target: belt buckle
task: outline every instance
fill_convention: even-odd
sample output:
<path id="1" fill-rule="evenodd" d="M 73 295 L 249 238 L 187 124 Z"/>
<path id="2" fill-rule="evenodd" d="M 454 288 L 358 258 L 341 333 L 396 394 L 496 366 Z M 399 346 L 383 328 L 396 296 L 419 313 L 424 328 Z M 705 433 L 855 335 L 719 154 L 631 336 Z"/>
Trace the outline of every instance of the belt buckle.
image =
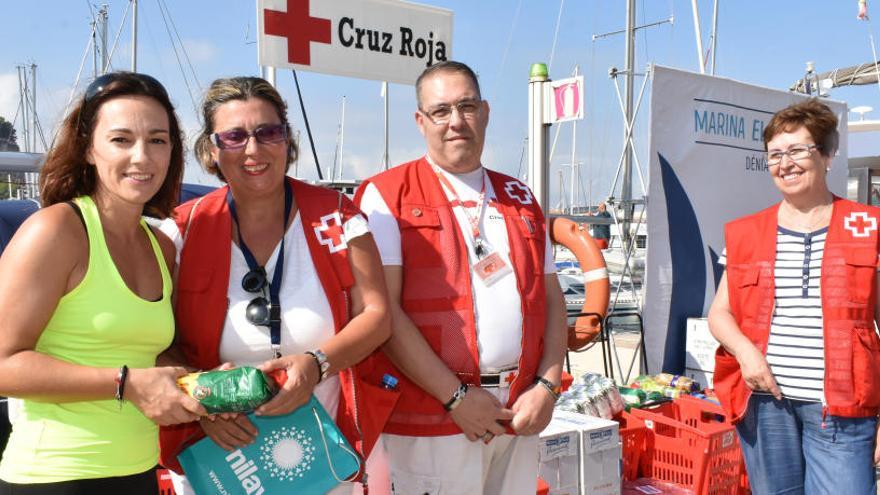
<path id="1" fill-rule="evenodd" d="M 498 388 L 509 388 L 511 383 L 516 379 L 517 373 L 518 370 L 514 369 L 513 370 L 503 371 L 499 373 L 499 381 Z"/>

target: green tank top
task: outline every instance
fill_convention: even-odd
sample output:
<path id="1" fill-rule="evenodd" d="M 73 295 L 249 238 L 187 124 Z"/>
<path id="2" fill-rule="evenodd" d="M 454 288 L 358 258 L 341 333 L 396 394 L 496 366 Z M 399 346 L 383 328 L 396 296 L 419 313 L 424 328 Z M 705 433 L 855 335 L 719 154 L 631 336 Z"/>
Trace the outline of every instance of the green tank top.
<path id="1" fill-rule="evenodd" d="M 124 364 L 132 368 L 154 367 L 157 355 L 171 344 L 174 332 L 174 322 L 171 303 L 172 281 L 160 247 L 146 223 L 141 219 L 141 226 L 147 234 L 162 275 L 163 288 L 161 301 L 149 301 L 142 299 L 127 287 L 109 254 L 97 209 L 90 196 L 75 199 L 84 217 L 89 243 L 89 261 L 87 271 L 80 284 L 61 298 L 54 313 L 36 344 L 36 351 L 70 362 L 99 368 L 119 368 Z M 155 466 L 158 460 L 158 428 L 128 401 L 122 405 L 112 399 L 66 403 L 51 403 L 23 400 L 7 447 L 0 462 L 0 478 L 10 483 L 46 483 L 78 479 L 124 476 L 143 472 Z M 145 259 L 144 263 L 154 263 L 153 259 Z"/>

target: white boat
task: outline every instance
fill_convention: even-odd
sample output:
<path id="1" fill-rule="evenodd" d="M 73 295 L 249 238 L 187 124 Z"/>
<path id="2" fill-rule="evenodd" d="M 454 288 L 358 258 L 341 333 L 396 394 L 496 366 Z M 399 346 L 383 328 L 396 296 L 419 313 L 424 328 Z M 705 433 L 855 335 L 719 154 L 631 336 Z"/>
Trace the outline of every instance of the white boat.
<path id="1" fill-rule="evenodd" d="M 629 267 L 629 273 L 635 282 L 641 283 L 644 274 L 647 242 L 647 225 L 643 222 L 636 227 L 634 224 L 631 228 L 631 234 L 635 237 L 635 241 L 632 252 L 628 260 L 622 242 L 619 225 L 611 225 L 611 234 L 608 248 L 602 251 L 609 273 L 623 275 L 624 269 L 628 261 Z"/>

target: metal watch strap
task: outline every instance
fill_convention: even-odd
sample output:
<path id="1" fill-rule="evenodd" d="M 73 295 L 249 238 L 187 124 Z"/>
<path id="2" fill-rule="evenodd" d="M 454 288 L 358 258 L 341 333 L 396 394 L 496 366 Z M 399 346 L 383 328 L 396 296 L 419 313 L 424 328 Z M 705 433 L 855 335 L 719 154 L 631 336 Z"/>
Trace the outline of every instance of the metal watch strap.
<path id="1" fill-rule="evenodd" d="M 554 400 L 558 399 L 561 393 L 561 387 L 555 385 L 549 380 L 538 375 L 535 379 L 535 384 L 539 384 L 542 386 L 553 396 Z"/>
<path id="2" fill-rule="evenodd" d="M 461 383 L 457 390 L 453 394 L 451 399 L 443 405 L 444 409 L 449 412 L 450 412 L 460 405 L 466 394 L 468 390 L 468 385 L 464 383 Z"/>

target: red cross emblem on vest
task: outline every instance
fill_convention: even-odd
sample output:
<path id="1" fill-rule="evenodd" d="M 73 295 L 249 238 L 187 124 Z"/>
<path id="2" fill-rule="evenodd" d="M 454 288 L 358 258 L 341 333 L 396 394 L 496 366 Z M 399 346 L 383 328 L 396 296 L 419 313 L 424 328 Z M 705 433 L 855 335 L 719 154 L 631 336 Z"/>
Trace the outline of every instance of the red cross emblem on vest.
<path id="1" fill-rule="evenodd" d="M 525 185 L 518 181 L 510 181 L 504 184 L 504 189 L 508 196 L 516 200 L 523 205 L 529 205 L 533 203 L 531 192 Z"/>
<path id="2" fill-rule="evenodd" d="M 265 34 L 287 37 L 288 61 L 295 64 L 310 65 L 310 42 L 315 42 L 327 44 L 331 43 L 331 19 L 310 17 L 309 0 L 287 0 L 287 12 L 264 9 L 264 16 Z"/>
<path id="3" fill-rule="evenodd" d="M 853 237 L 860 238 L 868 237 L 872 231 L 877 229 L 877 221 L 874 217 L 870 217 L 866 212 L 851 212 L 844 220 L 844 227 L 852 233 Z"/>
<path id="4" fill-rule="evenodd" d="M 320 220 L 321 224 L 315 227 L 314 230 L 320 244 L 328 246 L 330 253 L 335 253 L 347 248 L 347 244 L 345 240 L 342 221 L 339 212 L 334 212 L 330 214 L 322 216 Z"/>

